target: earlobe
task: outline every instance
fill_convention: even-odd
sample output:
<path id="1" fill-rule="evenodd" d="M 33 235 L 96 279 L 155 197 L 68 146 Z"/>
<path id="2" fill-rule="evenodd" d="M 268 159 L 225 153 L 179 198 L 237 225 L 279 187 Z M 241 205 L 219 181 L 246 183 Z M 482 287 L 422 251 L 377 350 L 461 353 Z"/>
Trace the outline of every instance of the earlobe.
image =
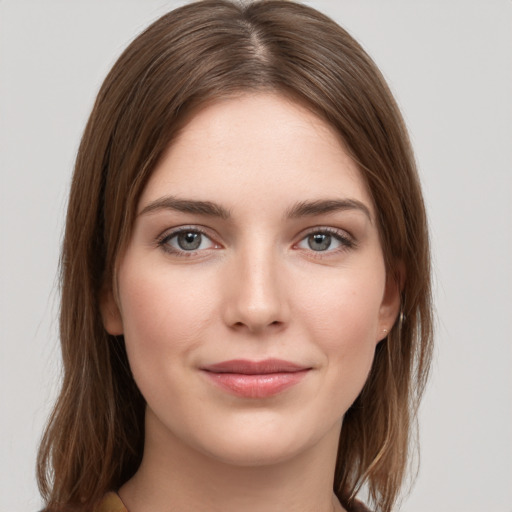
<path id="1" fill-rule="evenodd" d="M 100 303 L 100 307 L 104 328 L 109 334 L 114 336 L 123 334 L 123 326 L 121 314 L 118 306 L 114 298 L 112 291 L 108 290 L 103 293 Z"/>
<path id="2" fill-rule="evenodd" d="M 399 264 L 396 272 L 388 272 L 386 279 L 386 285 L 379 312 L 379 325 L 376 337 L 377 343 L 386 337 L 393 327 L 400 312 L 401 306 L 401 294 L 405 280 L 405 270 L 403 264 Z"/>

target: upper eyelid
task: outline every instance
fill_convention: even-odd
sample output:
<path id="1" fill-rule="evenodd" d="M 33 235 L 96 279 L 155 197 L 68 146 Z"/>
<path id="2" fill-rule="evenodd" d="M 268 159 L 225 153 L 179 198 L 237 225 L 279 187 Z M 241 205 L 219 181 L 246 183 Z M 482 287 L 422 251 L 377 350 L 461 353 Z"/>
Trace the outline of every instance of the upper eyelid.
<path id="1" fill-rule="evenodd" d="M 310 228 L 307 228 L 297 235 L 297 238 L 300 240 L 309 235 L 316 233 L 327 233 L 331 235 L 338 236 L 342 238 L 348 238 L 355 241 L 354 235 L 349 231 L 345 229 L 328 226 L 315 226 Z"/>
<path id="2" fill-rule="evenodd" d="M 158 249 L 162 250 L 166 253 L 176 257 L 202 255 L 207 254 L 207 251 L 214 250 L 222 248 L 222 245 L 217 242 L 215 238 L 209 235 L 207 231 L 196 225 L 194 226 L 182 226 L 168 229 L 163 231 L 155 240 L 155 244 Z M 173 246 L 169 241 L 181 234 L 181 233 L 192 232 L 198 233 L 208 239 L 213 246 L 201 249 L 186 250 L 179 248 Z"/>
<path id="3" fill-rule="evenodd" d="M 209 238 L 213 238 L 215 237 L 211 234 L 211 230 L 203 226 L 199 225 L 183 225 L 175 227 L 171 228 L 168 228 L 161 232 L 161 233 L 157 238 L 158 240 L 162 240 L 179 234 L 186 231 L 197 232 Z"/>
<path id="4" fill-rule="evenodd" d="M 212 229 L 202 225 L 195 224 L 185 225 L 177 226 L 166 229 L 159 234 L 156 239 L 158 243 L 161 243 L 167 239 L 169 239 L 183 232 L 190 231 L 197 232 L 207 237 L 215 244 L 224 245 L 218 241 L 221 237 L 215 232 Z M 295 240 L 294 245 L 301 241 L 308 236 L 315 233 L 326 233 L 330 235 L 339 237 L 341 239 L 349 239 L 352 243 L 356 244 L 356 238 L 350 232 L 345 229 L 332 226 L 316 225 L 301 230 L 294 238 Z"/>
<path id="5" fill-rule="evenodd" d="M 168 242 L 175 237 L 184 232 L 196 232 L 209 239 L 212 244 L 217 248 L 222 247 L 222 244 L 218 242 L 216 237 L 211 235 L 209 232 L 210 230 L 206 229 L 201 226 L 193 225 L 189 226 L 188 225 L 165 229 L 161 234 L 157 236 L 155 240 L 156 246 L 160 247 L 165 249 L 165 246 L 170 245 Z M 177 253 L 181 252 L 181 249 L 172 248 L 172 252 Z M 208 250 L 206 249 L 202 249 L 201 251 Z M 188 252 L 187 250 L 182 252 Z"/>
<path id="6" fill-rule="evenodd" d="M 358 240 L 350 233 L 344 229 L 325 226 L 321 227 L 318 227 L 307 229 L 300 234 L 293 246 L 297 250 L 301 250 L 304 248 L 296 247 L 301 243 L 310 235 L 318 233 L 327 234 L 337 239 L 341 246 L 340 248 L 326 251 L 321 251 L 305 250 L 319 258 L 324 258 L 345 250 L 358 248 Z"/>

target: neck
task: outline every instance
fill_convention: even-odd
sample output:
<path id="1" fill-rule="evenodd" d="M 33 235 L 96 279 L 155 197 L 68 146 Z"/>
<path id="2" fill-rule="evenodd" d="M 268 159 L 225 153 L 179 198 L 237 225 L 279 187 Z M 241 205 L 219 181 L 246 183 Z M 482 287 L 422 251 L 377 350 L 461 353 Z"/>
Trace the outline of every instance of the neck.
<path id="1" fill-rule="evenodd" d="M 309 449 L 289 459 L 260 465 L 235 465 L 209 456 L 179 442 L 158 426 L 146 421 L 146 440 L 143 461 L 137 473 L 118 491 L 130 512 L 144 512 L 150 510 L 154 512 L 194 512 L 202 509 L 211 512 L 254 512 L 264 510 L 268 512 L 339 512 L 344 511 L 332 491 L 339 426 Z"/>

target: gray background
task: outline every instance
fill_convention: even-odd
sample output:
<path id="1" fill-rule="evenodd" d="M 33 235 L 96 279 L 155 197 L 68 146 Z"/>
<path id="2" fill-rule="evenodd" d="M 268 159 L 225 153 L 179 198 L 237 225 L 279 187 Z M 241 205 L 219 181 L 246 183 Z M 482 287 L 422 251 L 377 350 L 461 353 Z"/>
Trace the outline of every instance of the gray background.
<path id="1" fill-rule="evenodd" d="M 404 499 L 403 512 L 512 512 L 512 205 L 512 1 L 504 0 L 313 0 L 306 2 L 332 16 L 361 42 L 384 72 L 402 108 L 415 146 L 431 222 L 435 271 L 435 291 L 438 317 L 437 346 L 433 376 L 421 413 L 422 456 L 418 482 L 409 498 Z M 42 427 L 58 389 L 59 353 L 56 331 L 58 307 L 56 276 L 66 199 L 73 162 L 83 127 L 102 79 L 127 43 L 147 24 L 182 2 L 158 0 L 0 0 L 0 324 L 0 512 L 36 511 L 40 505 L 34 474 L 35 453 Z"/>

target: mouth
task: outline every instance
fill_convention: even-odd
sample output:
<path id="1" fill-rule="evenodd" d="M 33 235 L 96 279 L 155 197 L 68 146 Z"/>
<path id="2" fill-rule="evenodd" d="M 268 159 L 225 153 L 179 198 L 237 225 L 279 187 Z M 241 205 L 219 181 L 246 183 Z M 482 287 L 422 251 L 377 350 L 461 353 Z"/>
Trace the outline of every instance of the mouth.
<path id="1" fill-rule="evenodd" d="M 245 398 L 266 398 L 276 395 L 300 382 L 312 368 L 287 361 L 278 359 L 268 359 L 261 361 L 237 360 L 230 360 L 206 366 L 201 368 L 207 378 L 222 389 L 234 395 Z"/>

